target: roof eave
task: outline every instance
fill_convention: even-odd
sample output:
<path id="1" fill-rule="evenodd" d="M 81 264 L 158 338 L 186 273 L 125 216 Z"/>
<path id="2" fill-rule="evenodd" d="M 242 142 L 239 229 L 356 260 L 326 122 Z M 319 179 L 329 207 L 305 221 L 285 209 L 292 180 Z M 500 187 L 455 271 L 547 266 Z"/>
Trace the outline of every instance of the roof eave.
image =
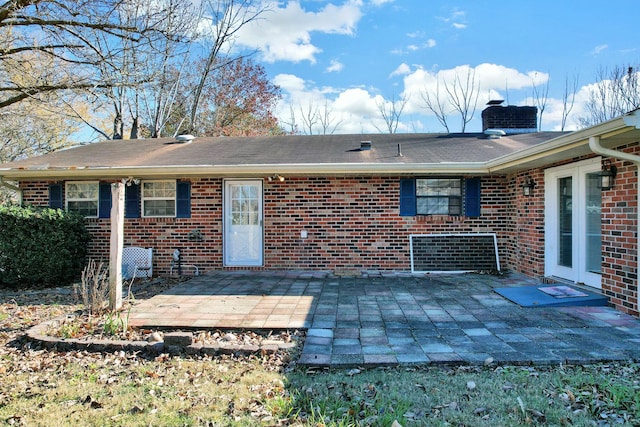
<path id="1" fill-rule="evenodd" d="M 601 124 L 566 134 L 529 148 L 517 151 L 490 161 L 486 163 L 487 169 L 492 173 L 496 172 L 505 173 L 550 163 L 550 161 L 567 159 L 592 153 L 589 147 L 589 138 L 593 136 L 599 136 L 605 145 L 615 146 L 639 140 L 640 134 L 636 128 L 626 125 L 624 119 L 624 115 Z"/>
<path id="2" fill-rule="evenodd" d="M 368 175 L 391 174 L 419 174 L 423 173 L 436 174 L 485 174 L 489 172 L 484 162 L 470 162 L 460 163 L 453 162 L 449 163 L 392 163 L 368 164 L 364 163 L 281 164 L 229 165 L 188 165 L 133 167 L 91 167 L 20 169 L 0 169 L 0 176 L 6 179 L 21 180 L 56 179 L 105 178 L 120 178 L 124 177 L 149 178 L 187 177 L 208 176 L 257 176 L 277 173 L 283 175 L 350 175 L 357 174 Z"/>

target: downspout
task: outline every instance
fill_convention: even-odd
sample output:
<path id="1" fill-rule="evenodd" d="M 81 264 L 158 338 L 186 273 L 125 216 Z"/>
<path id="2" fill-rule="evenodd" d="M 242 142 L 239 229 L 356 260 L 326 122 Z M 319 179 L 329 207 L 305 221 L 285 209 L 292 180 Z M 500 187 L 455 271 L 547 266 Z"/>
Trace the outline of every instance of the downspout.
<path id="1" fill-rule="evenodd" d="M 636 277 L 638 277 L 638 271 L 640 268 L 640 156 L 635 155 L 628 153 L 602 147 L 599 136 L 593 136 L 589 138 L 589 147 L 596 154 L 628 161 L 634 163 L 638 170 L 637 177 L 637 207 L 636 246 Z M 640 310 L 640 298 L 636 292 L 636 311 Z M 635 127 L 640 129 L 640 122 Z M 629 124 L 626 120 L 624 124 Z"/>
<path id="2" fill-rule="evenodd" d="M 3 179 L 1 175 L 0 177 L 0 186 L 4 187 L 16 192 L 18 196 L 18 206 L 22 206 L 23 197 L 22 190 L 18 187 L 12 184 L 6 183 Z"/>

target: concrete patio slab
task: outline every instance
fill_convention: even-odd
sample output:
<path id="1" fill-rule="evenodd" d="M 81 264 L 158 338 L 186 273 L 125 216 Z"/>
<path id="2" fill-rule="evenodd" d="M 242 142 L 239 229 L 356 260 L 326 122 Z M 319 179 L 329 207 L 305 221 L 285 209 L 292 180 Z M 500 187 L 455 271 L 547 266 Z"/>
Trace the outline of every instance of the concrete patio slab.
<path id="1" fill-rule="evenodd" d="M 308 271 L 233 271 L 212 273 L 194 278 L 133 307 L 129 316 L 130 326 L 152 328 L 281 330 L 285 329 L 306 329 L 307 338 L 298 363 L 313 366 L 348 366 L 410 364 L 481 364 L 490 358 L 496 363 L 514 364 L 592 363 L 601 361 L 640 360 L 640 320 L 607 307 L 547 307 L 523 308 L 494 292 L 494 288 L 536 285 L 534 280 L 518 274 L 499 276 L 470 274 L 460 275 L 431 275 L 366 271 L 356 277 L 334 275 L 328 272 Z"/>

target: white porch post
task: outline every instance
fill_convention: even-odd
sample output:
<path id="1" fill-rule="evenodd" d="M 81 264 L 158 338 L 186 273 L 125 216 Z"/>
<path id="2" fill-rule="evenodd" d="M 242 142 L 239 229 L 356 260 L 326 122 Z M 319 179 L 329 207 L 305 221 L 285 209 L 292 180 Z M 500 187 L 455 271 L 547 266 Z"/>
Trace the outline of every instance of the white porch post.
<path id="1" fill-rule="evenodd" d="M 124 203 L 125 187 L 122 182 L 111 184 L 112 200 L 112 205 L 110 217 L 111 221 L 110 246 L 109 273 L 109 306 L 113 311 L 122 308 L 122 255 L 123 251 L 124 221 Z"/>

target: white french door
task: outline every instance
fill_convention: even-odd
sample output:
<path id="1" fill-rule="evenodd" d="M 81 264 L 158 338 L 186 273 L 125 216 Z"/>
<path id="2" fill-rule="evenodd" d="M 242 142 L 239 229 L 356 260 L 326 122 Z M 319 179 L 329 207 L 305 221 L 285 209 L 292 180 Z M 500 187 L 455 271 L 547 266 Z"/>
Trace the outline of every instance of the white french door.
<path id="1" fill-rule="evenodd" d="M 557 277 L 601 289 L 602 246 L 601 201 L 601 191 L 598 187 L 598 176 L 601 169 L 601 158 L 597 158 L 547 170 L 545 174 L 545 275 Z"/>
<path id="2" fill-rule="evenodd" d="M 226 180 L 224 184 L 224 260 L 226 266 L 261 266 L 263 262 L 263 193 L 261 180 Z"/>

